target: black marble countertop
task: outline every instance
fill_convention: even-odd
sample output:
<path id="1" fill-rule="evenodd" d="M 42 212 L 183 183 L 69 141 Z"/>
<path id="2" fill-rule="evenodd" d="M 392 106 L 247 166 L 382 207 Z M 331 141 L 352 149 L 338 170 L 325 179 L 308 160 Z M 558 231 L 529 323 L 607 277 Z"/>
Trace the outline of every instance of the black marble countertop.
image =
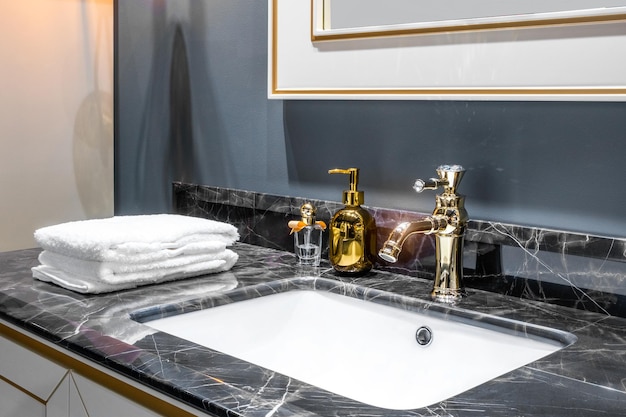
<path id="1" fill-rule="evenodd" d="M 573 333 L 578 339 L 573 345 L 440 403 L 421 409 L 406 411 L 386 410 L 365 405 L 223 354 L 154 330 L 130 319 L 130 313 L 148 307 L 165 305 L 184 307 L 233 288 L 241 292 L 253 285 L 315 273 L 322 277 L 337 280 L 338 285 L 355 284 L 369 288 L 427 300 L 431 282 L 425 279 L 379 271 L 357 278 L 338 278 L 326 264 L 314 271 L 299 269 L 291 253 L 239 243 L 233 249 L 241 255 L 239 261 L 230 272 L 102 295 L 80 295 L 53 285 L 33 280 L 29 269 L 37 264 L 38 249 L 0 253 L 0 318 L 69 350 L 199 409 L 221 416 L 560 416 L 626 416 L 626 319 L 535 301 L 526 300 L 473 289 L 459 307 L 475 311 L 551 327 Z M 459 345 L 458 360 L 459 373 L 463 373 L 463 362 L 472 360 Z M 337 352 L 347 356 L 351 352 Z"/>

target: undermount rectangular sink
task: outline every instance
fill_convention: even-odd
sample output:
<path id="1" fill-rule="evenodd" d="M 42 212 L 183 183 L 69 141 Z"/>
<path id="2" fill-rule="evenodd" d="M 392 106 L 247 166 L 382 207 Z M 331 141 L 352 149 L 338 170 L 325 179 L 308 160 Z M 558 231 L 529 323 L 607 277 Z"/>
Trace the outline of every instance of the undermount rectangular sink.
<path id="1" fill-rule="evenodd" d="M 404 410 L 425 407 L 447 399 L 546 356 L 575 342 L 576 338 L 570 333 L 401 296 L 321 278 L 294 278 L 241 289 L 186 305 L 158 306 L 133 313 L 133 319 L 161 331 L 243 360 L 366 404 L 389 409 Z"/>

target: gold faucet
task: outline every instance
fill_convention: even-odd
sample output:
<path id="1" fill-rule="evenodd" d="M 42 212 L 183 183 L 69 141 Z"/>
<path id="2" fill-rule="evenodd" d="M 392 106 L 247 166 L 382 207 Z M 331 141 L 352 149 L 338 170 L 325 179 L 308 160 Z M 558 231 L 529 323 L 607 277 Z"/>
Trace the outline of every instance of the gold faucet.
<path id="1" fill-rule="evenodd" d="M 414 222 L 404 222 L 398 225 L 390 234 L 379 253 L 382 259 L 389 262 L 396 262 L 406 239 L 412 234 L 435 234 L 437 263 L 435 280 L 431 296 L 434 300 L 449 303 L 454 303 L 460 300 L 466 293 L 463 283 L 463 240 L 468 218 L 464 205 L 464 196 L 457 194 L 456 190 L 465 172 L 461 165 L 441 165 L 437 169 L 438 178 L 432 178 L 427 181 L 417 179 L 413 187 L 418 194 L 425 190 L 434 190 L 443 186 L 443 193 L 436 196 L 436 206 L 431 216 Z"/>

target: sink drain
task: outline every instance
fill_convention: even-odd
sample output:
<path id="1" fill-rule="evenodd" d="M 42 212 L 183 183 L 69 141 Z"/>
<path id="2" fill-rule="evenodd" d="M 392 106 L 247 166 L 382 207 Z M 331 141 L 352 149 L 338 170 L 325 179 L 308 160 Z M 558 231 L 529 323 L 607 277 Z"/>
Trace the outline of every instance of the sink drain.
<path id="1" fill-rule="evenodd" d="M 429 327 L 425 326 L 421 326 L 423 327 L 418 328 L 415 335 L 416 340 L 419 345 L 424 346 L 428 346 L 432 341 L 433 335 L 432 331 Z"/>

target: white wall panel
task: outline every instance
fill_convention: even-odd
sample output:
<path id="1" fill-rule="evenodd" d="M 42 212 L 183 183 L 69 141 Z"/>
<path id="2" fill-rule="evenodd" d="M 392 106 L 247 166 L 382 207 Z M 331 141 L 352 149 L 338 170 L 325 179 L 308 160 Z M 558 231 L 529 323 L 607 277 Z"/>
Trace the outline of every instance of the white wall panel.
<path id="1" fill-rule="evenodd" d="M 36 228 L 65 221 L 108 216 L 113 214 L 113 0 L 68 0 L 62 1 L 40 0 L 0 0 L 1 7 L 0 68 L 0 210 L 0 251 L 36 246 L 31 235 Z"/>

